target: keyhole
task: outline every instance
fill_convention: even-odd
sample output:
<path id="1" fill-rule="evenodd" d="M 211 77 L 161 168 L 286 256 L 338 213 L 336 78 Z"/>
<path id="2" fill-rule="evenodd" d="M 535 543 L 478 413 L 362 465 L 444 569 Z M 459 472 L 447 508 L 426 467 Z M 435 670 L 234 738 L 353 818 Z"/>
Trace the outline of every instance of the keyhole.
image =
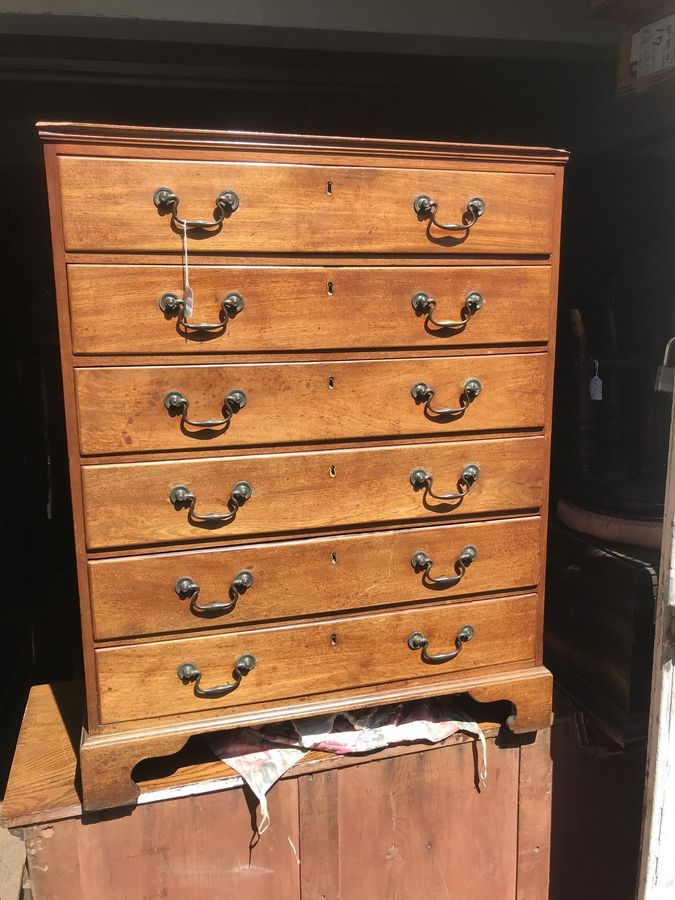
<path id="1" fill-rule="evenodd" d="M 327 181 L 326 188 L 326 192 L 329 196 L 330 195 L 332 194 L 333 182 L 331 181 Z"/>
<path id="2" fill-rule="evenodd" d="M 331 644 L 334 646 L 338 645 L 337 644 L 337 637 L 335 633 L 334 632 L 331 636 Z"/>
<path id="3" fill-rule="evenodd" d="M 335 385 L 335 381 L 333 376 L 329 376 L 328 379 L 328 389 L 333 390 Z"/>
<path id="4" fill-rule="evenodd" d="M 333 551 L 332 553 L 331 551 L 331 561 L 333 565 L 337 565 L 337 553 Z"/>
<path id="5" fill-rule="evenodd" d="M 333 296 L 334 289 L 333 282 L 328 280 L 327 285 L 327 293 L 329 296 Z"/>
<path id="6" fill-rule="evenodd" d="M 336 476 L 336 469 L 335 465 L 331 464 L 329 467 L 329 474 L 331 478 L 335 478 Z"/>

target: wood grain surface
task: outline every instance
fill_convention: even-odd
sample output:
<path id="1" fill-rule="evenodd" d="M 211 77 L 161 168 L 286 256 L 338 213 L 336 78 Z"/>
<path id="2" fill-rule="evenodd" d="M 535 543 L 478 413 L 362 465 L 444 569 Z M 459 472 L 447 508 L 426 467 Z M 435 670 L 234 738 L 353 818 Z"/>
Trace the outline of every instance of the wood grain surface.
<path id="1" fill-rule="evenodd" d="M 540 665 L 542 601 L 538 574 L 544 558 L 547 497 L 559 228 L 564 152 L 540 149 L 238 134 L 59 125 L 44 130 L 84 640 L 88 722 L 80 757 L 88 809 L 134 802 L 138 790 L 130 775 L 138 759 L 179 750 L 190 734 L 441 694 L 463 684 L 487 700 L 514 699 L 516 732 L 548 723 L 551 679 Z M 433 627 L 471 610 L 530 610 L 516 635 L 513 616 L 490 620 L 488 642 L 468 645 L 480 662 L 465 668 L 410 671 L 411 662 L 386 654 L 392 623 L 412 614 L 412 603 Z M 257 667 L 228 705 L 204 707 L 172 671 L 168 693 L 163 686 L 165 650 L 209 648 L 207 683 L 231 675 L 235 634 L 260 636 L 279 635 L 283 671 L 266 680 Z M 244 296 L 244 309 L 211 335 L 190 337 L 158 308 L 162 292 L 183 293 L 182 232 L 153 205 L 153 192 L 162 185 L 178 193 L 180 217 L 211 218 L 220 191 L 237 190 L 241 206 L 212 232 L 192 230 L 188 239 L 196 321 L 217 321 L 223 296 L 234 290 Z M 195 578 L 203 602 L 225 598 L 232 575 L 248 566 L 255 583 L 225 618 L 198 620 L 173 590 L 179 576 Z M 410 543 L 419 535 L 439 574 L 450 572 L 469 532 L 480 554 L 458 585 L 433 592 L 412 572 Z M 165 410 L 162 399 L 170 389 L 186 394 L 194 420 L 220 418 L 224 397 L 235 388 L 246 391 L 247 403 L 225 429 L 201 428 L 198 435 Z M 417 380 L 430 383 L 438 406 L 457 406 L 465 379 L 480 378 L 485 389 L 462 417 L 436 420 L 413 402 L 409 390 Z M 252 484 L 252 495 L 231 522 L 203 524 L 169 499 L 170 489 L 183 484 L 196 495 L 195 514 L 228 512 L 230 492 L 239 480 Z M 412 293 L 423 290 L 437 301 L 436 317 L 458 319 L 468 291 L 481 291 L 486 303 L 462 328 L 438 329 L 411 308 Z M 439 221 L 460 221 L 470 197 L 482 196 L 487 210 L 470 231 L 446 232 L 415 215 L 413 201 L 421 193 L 437 200 Z M 462 500 L 438 502 L 409 484 L 412 469 L 425 468 L 439 492 L 455 491 L 467 463 L 480 465 L 481 476 Z M 379 623 L 374 641 L 358 643 L 356 629 L 324 652 L 326 617 L 348 615 L 349 621 Z M 292 664 L 300 636 L 311 635 L 307 666 Z M 512 593 L 537 589 L 528 600 Z"/>
<path id="2" fill-rule="evenodd" d="M 209 628 L 215 628 L 416 601 L 461 600 L 476 594 L 537 586 L 540 576 L 539 560 L 541 519 L 533 518 L 432 527 L 218 549 L 92 561 L 88 565 L 95 637 L 100 640 Z M 190 576 L 199 586 L 198 604 L 232 603 L 231 584 L 242 569 L 251 573 L 254 585 L 239 597 L 233 609 L 212 614 L 192 610 L 189 596 L 176 594 L 175 586 L 179 579 Z M 422 549 L 433 559 L 432 577 L 456 575 L 458 557 L 466 545 L 473 545 L 479 554 L 455 586 L 435 586 L 412 568 L 411 556 Z"/>
<path id="3" fill-rule="evenodd" d="M 530 354 L 463 357 L 256 365 L 148 366 L 75 369 L 75 381 L 81 452 L 86 455 L 180 449 L 265 446 L 393 436 L 416 436 L 540 428 L 545 420 L 546 354 Z M 177 411 L 165 408 L 164 397 L 177 390 L 189 401 L 189 418 L 193 421 L 224 421 L 226 397 L 234 390 L 244 391 L 246 402 L 223 426 L 199 427 L 183 423 Z M 438 416 L 412 397 L 411 388 L 422 381 L 435 391 L 431 408 L 453 408 L 459 413 Z M 462 386 L 470 379 L 478 379 L 483 387 L 479 395 L 461 412 L 466 400 Z"/>
<path id="4" fill-rule="evenodd" d="M 438 674 L 440 666 L 453 672 L 465 672 L 494 664 L 531 661 L 534 655 L 536 610 L 536 594 L 518 597 L 475 601 L 467 606 L 430 605 L 396 612 L 358 616 L 287 626 L 102 649 L 95 651 L 101 722 L 127 721 L 207 709 L 231 708 L 259 701 L 270 701 L 328 691 L 338 691 L 407 678 L 421 678 Z M 183 663 L 193 662 L 203 674 L 202 688 L 232 683 L 236 659 L 243 654 L 253 654 L 258 664 L 245 676 L 236 690 L 224 697 L 208 698 L 196 696 L 192 684 L 184 684 L 176 672 Z M 411 650 L 407 642 L 412 632 L 422 631 L 429 639 L 429 653 L 440 654 L 454 649 L 457 632 L 467 623 L 475 629 L 475 635 L 453 660 L 439 665 L 423 662 L 420 650 Z"/>
<path id="5" fill-rule="evenodd" d="M 85 824 L 75 818 L 44 828 L 29 829 L 26 846 L 31 859 L 31 882 L 34 900 L 160 900 L 227 900 L 241 889 L 249 900 L 300 900 L 298 859 L 292 848 L 299 846 L 296 781 L 288 780 L 276 785 L 269 797 L 269 808 L 274 823 L 266 837 L 252 851 L 251 798 L 244 790 L 225 791 L 140 807 L 131 815 L 92 818 Z"/>
<path id="6" fill-rule="evenodd" d="M 181 233 L 154 207 L 153 194 L 160 187 L 169 188 L 179 196 L 179 216 L 189 219 L 212 219 L 216 198 L 226 189 L 237 192 L 241 206 L 225 220 L 219 230 L 191 243 L 195 251 L 319 253 L 452 253 L 547 254 L 552 250 L 554 178 L 548 174 L 429 169 L 424 171 L 368 167 L 284 165 L 208 161 L 208 153 L 200 161 L 121 159 L 60 155 L 59 170 L 65 251 L 170 251 L 180 247 Z M 418 195 L 428 195 L 438 202 L 438 221 L 460 223 L 469 199 L 479 196 L 485 201 L 486 211 L 469 233 L 443 231 L 418 218 L 412 203 Z"/>
<path id="7" fill-rule="evenodd" d="M 160 759 L 148 759 L 134 771 L 135 783 L 131 798 L 122 798 L 121 803 L 133 802 L 139 789 L 146 803 L 164 799 L 168 793 L 180 799 L 193 791 L 221 789 L 236 772 L 214 757 L 201 741 L 191 741 L 176 755 L 171 756 L 173 737 L 167 742 L 162 739 L 161 729 L 155 729 L 153 747 L 137 752 L 133 740 L 111 745 L 85 734 L 80 761 L 77 751 L 85 702 L 84 685 L 80 682 L 35 685 L 31 688 L 11 769 L 0 811 L 0 824 L 12 828 L 78 817 L 82 812 L 81 759 L 88 774 L 92 766 L 92 746 L 102 753 L 93 756 L 95 777 L 88 780 L 88 794 L 94 802 L 90 808 L 98 809 L 115 806 L 115 795 L 125 783 L 132 787 L 129 776 L 137 760 L 153 754 Z M 492 696 L 501 698 L 494 682 L 501 681 L 501 696 L 509 696 L 520 709 L 532 708 L 547 703 L 550 711 L 550 674 L 541 667 L 508 674 L 494 680 Z M 287 777 L 355 765 L 363 761 L 363 756 L 337 756 L 332 752 L 316 750 L 309 753 Z M 500 730 L 500 706 L 475 704 L 462 697 L 461 706 L 480 723 L 488 739 Z M 430 747 L 420 744 L 391 747 L 367 755 L 368 761 L 421 752 Z M 117 772 L 116 754 L 124 754 L 126 744 L 132 745 L 126 772 L 122 772 L 122 784 L 114 782 Z M 456 687 L 465 689 L 484 681 L 485 676 L 470 676 Z M 444 743 L 474 742 L 473 736 L 458 732 Z M 537 788 L 528 793 L 528 803 L 536 804 Z M 208 722 L 205 731 L 221 730 L 221 725 Z M 539 692 L 546 703 L 536 700 Z M 532 838 L 537 839 L 533 829 L 529 829 Z M 544 717 L 537 726 L 545 725 Z"/>
<path id="8" fill-rule="evenodd" d="M 538 343 L 547 341 L 549 312 L 552 297 L 550 266 L 434 266 L 423 269 L 408 265 L 381 267 L 330 266 L 190 266 L 189 278 L 194 294 L 193 322 L 220 323 L 223 299 L 233 291 L 244 297 L 244 309 L 217 331 L 199 333 L 179 326 L 176 319 L 160 311 L 158 300 L 166 291 L 183 298 L 183 268 L 174 265 L 68 265 L 68 274 L 73 350 L 74 354 L 166 354 L 330 350 L 348 346 L 353 349 L 419 347 L 440 348 Z M 421 290 L 438 302 L 433 316 L 438 320 L 460 321 L 468 293 L 479 291 L 485 303 L 464 328 L 440 328 L 427 324 L 426 316 L 415 312 L 410 299 Z"/>
<path id="9" fill-rule="evenodd" d="M 515 892 L 517 862 L 519 757 L 517 747 L 490 753 L 488 785 L 477 791 L 474 779 L 474 748 L 467 744 L 451 757 L 444 751 L 408 758 L 398 766 L 384 763 L 372 772 L 366 765 L 354 768 L 339 778 L 337 790 L 337 844 L 340 875 L 337 890 L 326 894 L 326 900 L 489 900 L 513 900 Z M 545 895 L 532 895 L 528 900 L 545 900 Z M 318 820 L 316 828 L 327 827 Z"/>
<path id="10" fill-rule="evenodd" d="M 85 466 L 82 470 L 87 544 L 92 549 L 153 545 L 199 540 L 222 541 L 235 537 L 282 534 L 315 529 L 339 528 L 350 525 L 446 519 L 451 516 L 536 510 L 542 502 L 544 479 L 543 459 L 547 444 L 542 437 L 441 443 L 354 450 L 340 450 L 129 464 Z M 176 508 L 168 496 L 174 486 L 185 485 L 196 495 L 196 513 L 227 512 L 230 490 L 243 479 L 253 487 L 252 495 L 229 524 L 196 523 L 185 508 Z M 420 467 L 432 475 L 435 492 L 455 492 L 465 464 L 478 464 L 481 475 L 461 501 L 438 501 L 411 486 L 410 473 Z"/>

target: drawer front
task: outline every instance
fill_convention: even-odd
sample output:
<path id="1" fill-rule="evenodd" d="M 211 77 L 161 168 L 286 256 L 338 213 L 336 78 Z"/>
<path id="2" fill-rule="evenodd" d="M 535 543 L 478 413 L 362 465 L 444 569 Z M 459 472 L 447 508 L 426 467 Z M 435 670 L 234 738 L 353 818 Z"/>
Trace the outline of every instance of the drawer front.
<path id="1" fill-rule="evenodd" d="M 434 675 L 464 672 L 493 665 L 534 660 L 537 595 L 502 599 L 477 601 L 469 604 L 415 608 L 400 612 L 335 619 L 326 621 L 97 650 L 95 654 L 101 721 L 107 723 L 232 707 L 350 689 L 408 679 L 420 679 Z M 183 683 L 177 670 L 188 662 L 201 672 L 200 690 L 233 683 L 233 672 L 238 657 L 252 653 L 256 664 L 233 692 L 221 697 L 196 697 L 193 682 Z M 459 630 L 469 624 L 475 632 L 453 660 L 436 664 L 423 661 L 421 650 L 411 649 L 408 642 L 412 634 L 420 633 L 428 639 L 428 653 L 433 655 L 454 651 Z"/>
<path id="2" fill-rule="evenodd" d="M 87 454 L 273 445 L 401 435 L 431 435 L 542 427 L 544 422 L 546 393 L 546 353 L 520 355 L 252 365 L 221 365 L 78 368 L 75 377 L 81 452 Z M 417 382 L 435 391 L 429 407 L 410 393 Z M 234 392 L 244 392 L 246 404 L 229 414 L 227 398 Z M 173 391 L 189 404 L 186 424 L 183 420 L 184 405 L 166 408 Z M 482 389 L 470 403 L 463 385 L 477 378 Z M 438 415 L 428 410 L 451 408 L 455 413 Z M 200 428 L 201 421 L 225 423 Z"/>
<path id="3" fill-rule="evenodd" d="M 537 586 L 540 575 L 540 521 L 538 517 L 505 521 L 453 525 L 211 550 L 94 561 L 88 565 L 95 638 L 100 640 L 219 627 L 417 601 L 458 600 L 471 595 Z M 422 552 L 430 561 L 430 568 L 412 558 Z"/>
<path id="4" fill-rule="evenodd" d="M 119 159 L 60 156 L 59 161 L 64 239 L 67 251 L 179 251 L 181 244 L 180 230 L 172 225 L 171 214 L 160 215 L 152 199 L 157 188 L 167 187 L 179 197 L 178 214 L 185 219 L 211 220 L 219 195 L 226 190 L 237 192 L 240 207 L 225 218 L 220 228 L 192 244 L 193 251 L 213 252 L 350 253 L 453 253 L 548 254 L 553 246 L 554 175 L 550 174 L 297 165 Z M 481 197 L 486 210 L 470 231 L 443 231 L 417 215 L 413 205 L 418 195 L 427 195 L 438 202 L 438 221 L 461 223 L 470 198 Z"/>
<path id="5" fill-rule="evenodd" d="M 183 271 L 175 266 L 70 265 L 68 269 L 73 347 L 75 354 L 142 354 L 213 353 L 421 347 L 441 347 L 540 343 L 548 340 L 549 314 L 552 293 L 551 270 L 549 266 L 389 267 L 266 267 L 190 266 L 190 281 L 194 295 L 193 321 L 219 326 L 205 332 L 183 327 L 176 314 L 162 312 L 158 301 L 167 293 L 183 298 Z M 452 327 L 438 327 L 431 322 L 426 307 L 415 310 L 411 299 L 422 292 L 437 303 L 430 315 L 437 321 L 460 323 Z M 231 303 L 229 316 L 222 303 L 234 293 L 245 302 L 239 313 Z M 479 309 L 466 299 L 475 292 L 483 299 Z"/>
<path id="6" fill-rule="evenodd" d="M 185 541 L 215 540 L 339 528 L 344 526 L 438 519 L 453 516 L 536 510 L 541 505 L 547 444 L 543 437 L 500 440 L 423 444 L 371 449 L 323 451 L 147 463 L 87 466 L 82 467 L 87 545 L 92 549 L 163 544 Z M 420 469 L 432 476 L 433 493 L 464 493 L 460 500 L 434 500 L 424 486 L 413 487 L 410 474 Z M 240 505 L 227 501 L 236 484 L 247 482 L 252 490 L 251 497 Z M 481 473 L 468 490 L 461 476 L 468 464 L 477 464 Z M 178 485 L 188 489 L 195 501 L 173 502 L 170 495 Z M 224 513 L 230 520 L 200 522 L 195 515 Z"/>

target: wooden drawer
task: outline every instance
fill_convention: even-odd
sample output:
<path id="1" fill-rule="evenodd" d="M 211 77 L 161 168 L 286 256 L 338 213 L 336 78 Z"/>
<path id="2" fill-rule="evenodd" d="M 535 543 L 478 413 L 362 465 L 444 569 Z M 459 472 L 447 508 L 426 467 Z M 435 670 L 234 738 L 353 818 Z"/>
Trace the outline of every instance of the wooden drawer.
<path id="1" fill-rule="evenodd" d="M 425 600 L 457 600 L 480 593 L 503 591 L 536 586 L 540 576 L 540 518 L 533 518 L 421 528 L 211 550 L 93 561 L 88 564 L 95 639 L 101 640 L 236 625 Z M 422 551 L 434 562 L 430 573 L 412 565 L 412 556 Z M 465 547 L 474 547 L 478 555 L 470 564 L 459 563 Z M 177 593 L 177 584 L 187 577 L 195 586 Z M 457 583 L 435 584 L 429 579 L 452 576 Z M 237 579 L 243 572 L 251 575 L 252 585 L 246 589 L 245 580 Z M 199 610 L 199 606 L 220 603 L 221 610 Z"/>
<path id="2" fill-rule="evenodd" d="M 189 269 L 195 304 L 193 322 L 221 323 L 224 299 L 234 292 L 244 299 L 244 310 L 225 320 L 227 326 L 208 332 L 191 331 L 178 324 L 177 316 L 163 313 L 158 301 L 166 292 L 183 297 L 183 271 L 178 266 L 69 265 L 68 272 L 73 349 L 75 354 L 156 354 L 286 351 L 420 347 L 439 347 L 544 343 L 548 338 L 552 270 L 547 266 L 518 266 L 348 267 L 194 266 Z M 439 328 L 428 322 L 425 312 L 416 312 L 411 301 L 421 291 L 438 302 L 433 314 L 436 320 L 460 322 L 468 317 L 464 301 L 470 293 L 479 292 L 484 303 L 463 327 Z"/>
<path id="3" fill-rule="evenodd" d="M 179 216 L 188 219 L 211 219 L 219 195 L 225 190 L 235 191 L 239 198 L 239 208 L 226 218 L 218 231 L 191 243 L 192 252 L 331 253 L 441 253 L 549 254 L 553 245 L 554 175 L 519 172 L 265 164 L 198 161 L 176 161 L 59 156 L 59 165 L 64 241 L 66 251 L 178 251 L 182 245 L 180 231 L 172 226 L 171 215 L 160 215 L 152 199 L 157 188 L 166 187 L 179 196 Z M 412 205 L 419 195 L 427 195 L 438 202 L 438 221 L 460 223 L 470 198 L 481 197 L 486 204 L 485 212 L 469 233 L 444 231 L 419 218 Z"/>
<path id="4" fill-rule="evenodd" d="M 324 451 L 143 463 L 84 466 L 82 470 L 87 544 L 92 549 L 165 544 L 184 541 L 216 540 L 340 528 L 344 526 L 437 519 L 446 517 L 536 510 L 542 503 L 547 441 L 542 437 L 409 445 L 386 448 Z M 248 482 L 253 493 L 228 523 L 199 522 L 190 517 L 189 506 L 171 503 L 170 492 L 177 486 L 186 486 L 196 498 L 194 513 L 228 512 L 230 491 L 240 482 Z M 423 489 L 414 489 L 411 483 L 411 473 L 420 468 L 432 475 L 434 493 L 456 492 L 465 466 L 473 463 L 480 467 L 480 476 L 460 501 L 436 501 Z"/>
<path id="5" fill-rule="evenodd" d="M 352 689 L 366 686 L 530 660 L 534 660 L 537 595 L 528 595 L 505 599 L 485 600 L 455 606 L 437 605 L 380 614 L 349 617 L 309 623 L 95 650 L 101 722 L 108 723 L 243 705 Z M 238 688 L 224 697 L 208 698 L 195 696 L 193 683 L 184 683 L 178 675 L 178 668 L 190 662 L 202 673 L 201 689 L 232 683 L 236 660 L 245 653 L 255 656 L 256 666 L 242 678 Z M 456 636 L 464 625 L 470 625 L 475 633 L 454 659 L 439 665 L 423 661 L 421 651 L 411 649 L 407 643 L 412 633 L 420 632 L 429 639 L 428 652 L 433 655 L 454 650 Z"/>
<path id="6" fill-rule="evenodd" d="M 81 452 L 86 455 L 129 452 L 275 445 L 404 435 L 411 436 L 538 428 L 544 424 L 546 395 L 546 353 L 517 355 L 277 364 L 117 367 L 76 369 L 75 378 Z M 193 423 L 205 420 L 225 421 L 225 399 L 233 391 L 244 391 L 247 403 L 233 414 L 227 425 L 204 428 L 184 424 L 178 410 L 166 408 L 165 397 L 177 390 L 189 403 L 188 416 Z M 435 391 L 431 407 L 452 407 L 459 413 L 439 416 L 428 412 L 424 403 L 413 399 L 411 388 L 422 381 Z M 465 382 L 477 378 L 483 389 L 462 413 Z"/>

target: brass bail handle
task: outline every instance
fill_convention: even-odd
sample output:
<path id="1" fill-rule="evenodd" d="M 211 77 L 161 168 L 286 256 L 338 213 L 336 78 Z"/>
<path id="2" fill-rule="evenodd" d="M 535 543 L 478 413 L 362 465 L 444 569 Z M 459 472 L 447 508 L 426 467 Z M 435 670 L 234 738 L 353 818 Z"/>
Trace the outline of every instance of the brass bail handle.
<path id="1" fill-rule="evenodd" d="M 202 673 L 198 666 L 191 662 L 182 663 L 177 670 L 177 676 L 186 686 L 194 682 L 194 692 L 195 696 L 208 699 L 219 698 L 231 693 L 239 687 L 243 678 L 255 668 L 257 661 L 254 655 L 248 652 L 241 655 L 236 659 L 233 671 L 233 682 L 208 688 L 201 688 Z"/>
<path id="2" fill-rule="evenodd" d="M 425 316 L 426 323 L 441 329 L 449 329 L 464 330 L 472 317 L 486 304 L 483 296 L 479 291 L 472 291 L 467 294 L 460 312 L 460 320 L 442 320 L 434 318 L 433 314 L 438 302 L 423 291 L 418 291 L 411 297 L 411 305 L 416 314 Z"/>
<path id="3" fill-rule="evenodd" d="M 204 603 L 199 603 L 200 587 L 195 580 L 188 576 L 180 577 L 175 585 L 175 592 L 181 600 L 190 599 L 190 610 L 194 615 L 206 617 L 224 614 L 234 610 L 240 597 L 254 585 L 254 575 L 248 570 L 241 570 L 233 578 L 228 589 L 229 601 L 215 601 Z"/>
<path id="4" fill-rule="evenodd" d="M 228 502 L 228 513 L 217 513 L 199 514 L 196 510 L 197 497 L 186 485 L 178 485 L 172 488 L 169 493 L 169 499 L 176 509 L 187 507 L 188 513 L 188 520 L 192 523 L 202 523 L 212 525 L 224 525 L 234 521 L 240 508 L 252 497 L 253 487 L 247 481 L 241 481 L 232 488 Z"/>
<path id="5" fill-rule="evenodd" d="M 239 197 L 235 191 L 228 189 L 223 190 L 216 198 L 212 221 L 196 219 L 192 220 L 180 218 L 178 212 L 180 198 L 171 188 L 159 187 L 153 192 L 153 202 L 160 215 L 171 215 L 172 224 L 181 229 L 198 229 L 215 231 L 220 230 L 225 219 L 234 213 L 239 208 L 240 202 Z"/>
<path id="6" fill-rule="evenodd" d="M 171 390 L 163 398 L 164 406 L 171 415 L 180 415 L 180 426 L 189 426 L 195 428 L 221 428 L 228 425 L 233 415 L 245 407 L 247 402 L 247 395 L 240 389 L 233 389 L 225 398 L 222 406 L 224 418 L 219 419 L 193 420 L 188 417 L 189 401 L 186 395 L 177 390 Z"/>
<path id="7" fill-rule="evenodd" d="M 434 562 L 432 558 L 423 551 L 418 551 L 411 557 L 411 565 L 414 571 L 422 574 L 422 581 L 427 587 L 447 588 L 457 585 L 463 578 L 468 568 L 476 559 L 478 555 L 476 547 L 472 545 L 467 545 L 462 550 L 454 565 L 455 575 L 433 577 L 431 573 Z"/>
<path id="8" fill-rule="evenodd" d="M 243 311 L 245 304 L 244 297 L 236 292 L 228 293 L 220 305 L 220 321 L 212 323 L 199 323 L 188 320 L 185 315 L 185 300 L 172 292 L 165 292 L 160 298 L 158 304 L 161 311 L 168 317 L 176 317 L 179 326 L 189 332 L 200 333 L 204 332 L 223 331 L 227 328 L 228 321 Z"/>
<path id="9" fill-rule="evenodd" d="M 428 653 L 429 638 L 422 632 L 415 632 L 410 635 L 407 642 L 410 649 L 414 651 L 421 650 L 421 660 L 426 663 L 431 664 L 440 664 L 451 661 L 457 657 L 461 651 L 464 644 L 472 640 L 474 636 L 474 628 L 470 625 L 464 625 L 459 629 L 455 638 L 455 649 L 449 652 L 434 654 Z"/>
<path id="10" fill-rule="evenodd" d="M 463 231 L 467 234 L 485 212 L 487 204 L 481 197 L 472 197 L 467 202 L 461 223 L 440 223 L 435 216 L 439 206 L 438 202 L 427 195 L 422 194 L 417 196 L 413 202 L 413 208 L 419 219 L 427 219 L 439 229 L 453 232 L 458 231 Z"/>
<path id="11" fill-rule="evenodd" d="M 464 466 L 457 483 L 457 490 L 445 493 L 436 493 L 433 489 L 433 475 L 422 468 L 417 468 L 410 473 L 410 482 L 415 490 L 423 490 L 431 497 L 438 500 L 462 500 L 469 492 L 480 476 L 480 467 L 473 462 Z"/>
<path id="12" fill-rule="evenodd" d="M 466 380 L 462 386 L 462 390 L 459 407 L 434 407 L 431 403 L 437 391 L 426 383 L 421 381 L 414 384 L 411 389 L 411 395 L 417 404 L 423 404 L 425 412 L 437 417 L 453 416 L 457 418 L 462 417 L 470 405 L 481 393 L 483 389 L 482 383 L 476 378 L 471 378 Z"/>

